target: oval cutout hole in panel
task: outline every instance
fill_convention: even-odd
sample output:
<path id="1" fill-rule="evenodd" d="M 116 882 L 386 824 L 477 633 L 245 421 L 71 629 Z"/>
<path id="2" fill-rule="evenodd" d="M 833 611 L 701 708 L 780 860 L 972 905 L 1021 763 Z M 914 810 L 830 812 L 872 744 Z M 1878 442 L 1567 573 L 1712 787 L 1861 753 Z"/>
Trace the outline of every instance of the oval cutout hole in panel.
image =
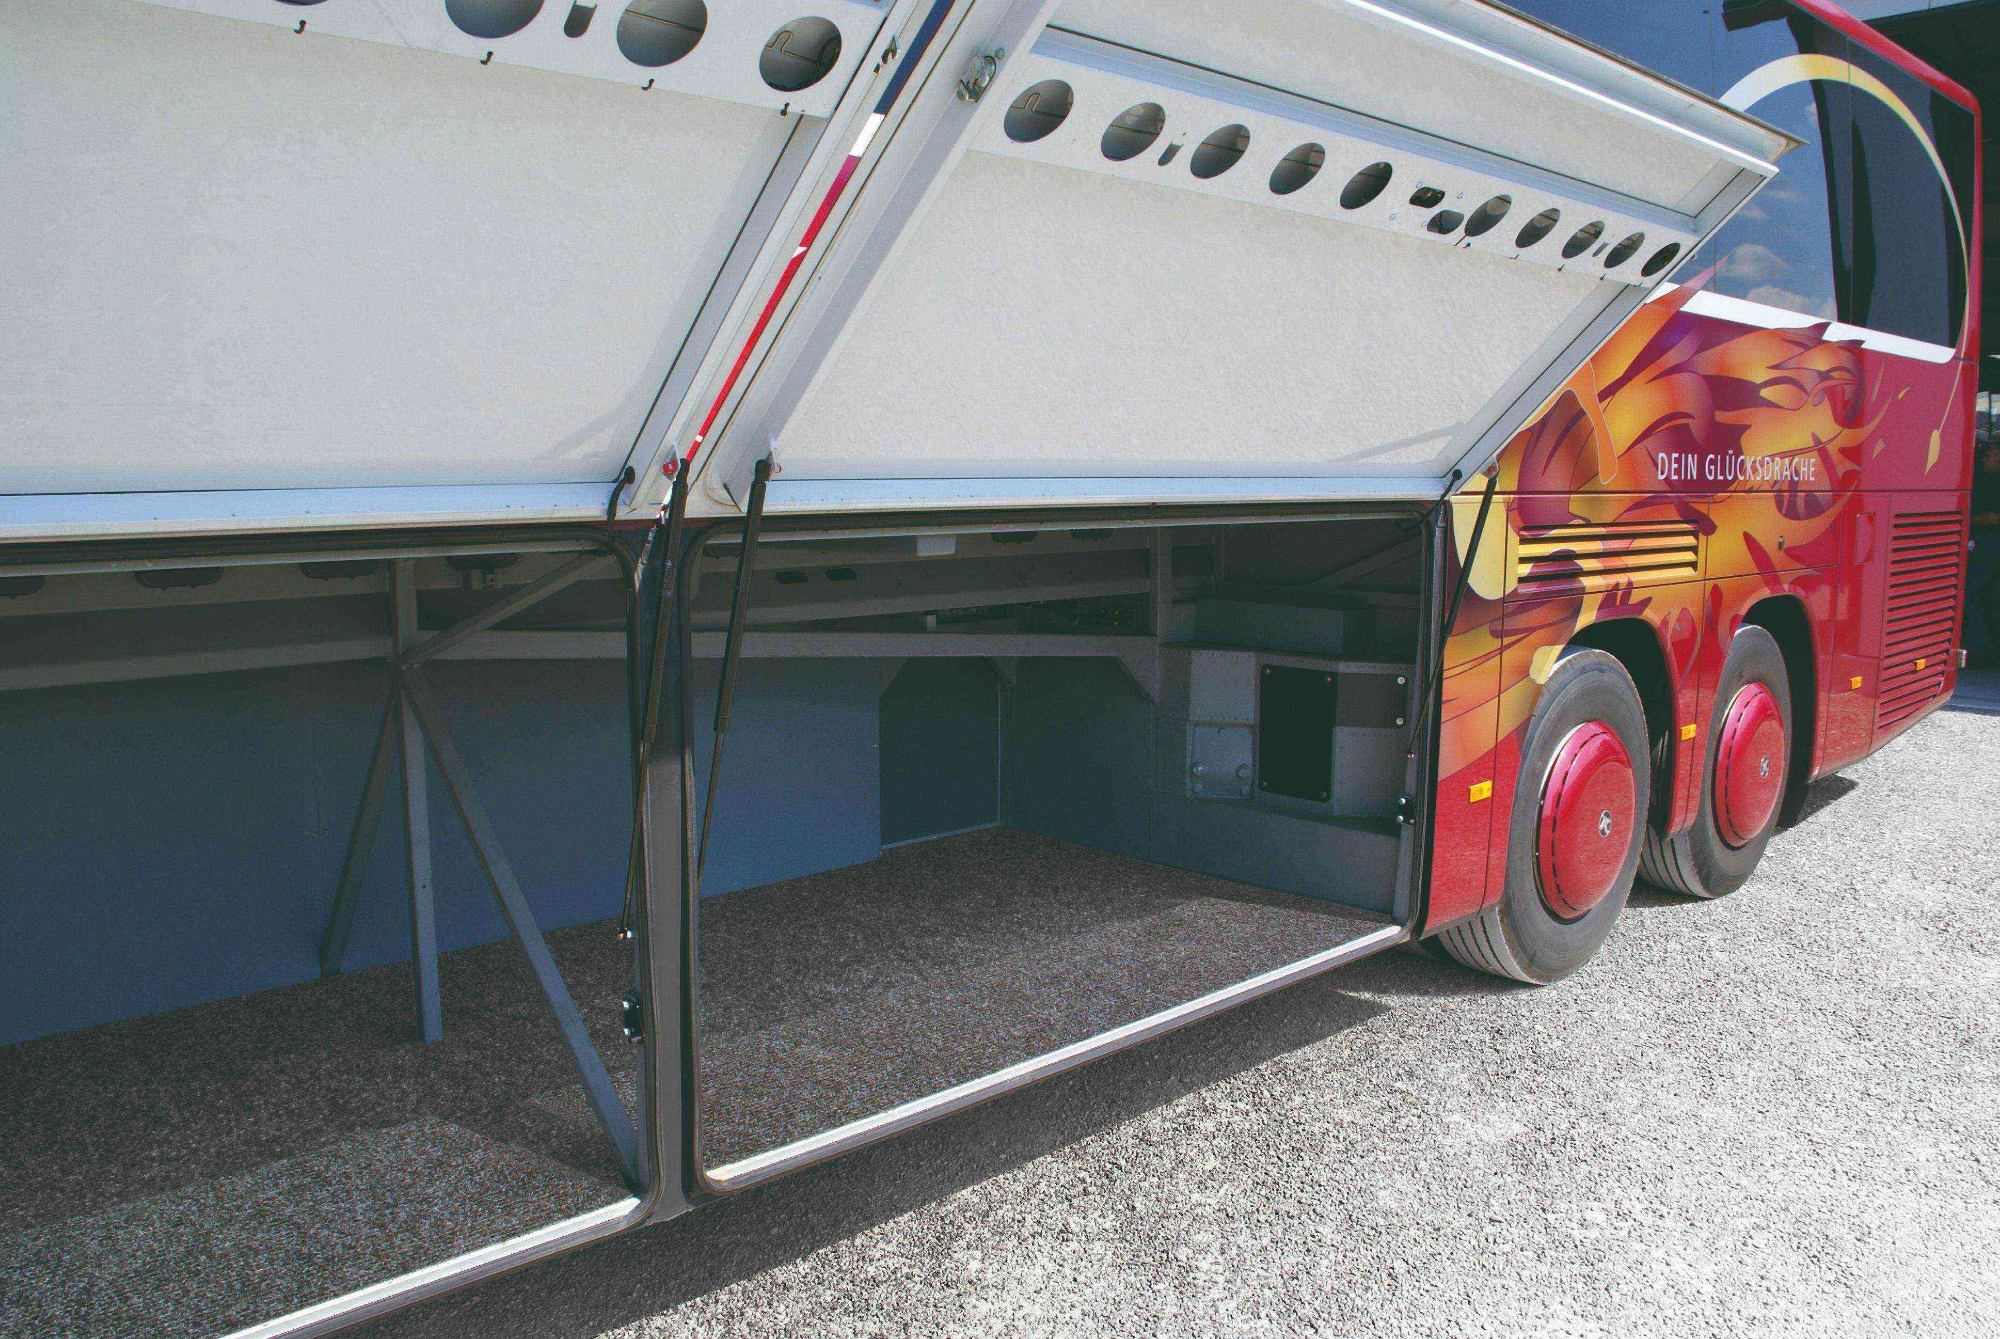
<path id="1" fill-rule="evenodd" d="M 1251 138 L 1247 127 L 1239 123 L 1232 123 L 1212 132 L 1197 148 L 1190 159 L 1190 170 L 1197 179 L 1210 179 L 1219 176 L 1235 166 L 1246 153 Z"/>
<path id="2" fill-rule="evenodd" d="M 830 72 L 838 60 L 842 45 L 839 29 L 829 20 L 818 17 L 801 17 L 784 25 L 767 40 L 759 60 L 759 73 L 766 85 L 781 92 L 797 92 L 815 85 Z"/>
<path id="3" fill-rule="evenodd" d="M 495 39 L 509 36 L 526 27 L 537 16 L 544 0 L 446 0 L 446 11 L 453 24 L 468 35 L 485 39 Z"/>
<path id="4" fill-rule="evenodd" d="M 1108 124 L 1101 141 L 1101 148 L 1105 157 L 1112 161 L 1126 161 L 1143 153 L 1152 146 L 1164 128 L 1166 116 L 1163 108 L 1158 103 L 1142 102 L 1128 108 Z"/>
<path id="5" fill-rule="evenodd" d="M 1502 221 L 1511 208 L 1512 202 L 1510 195 L 1500 194 L 1489 199 L 1472 212 L 1466 224 L 1466 236 L 1478 237 L 1493 229 Z"/>
<path id="6" fill-rule="evenodd" d="M 1448 235 L 1456 231 L 1465 220 L 1465 215 L 1458 211 L 1447 209 L 1438 212 L 1427 221 L 1426 228 L 1430 232 L 1441 235 Z"/>
<path id="7" fill-rule="evenodd" d="M 1604 259 L 1605 268 L 1616 268 L 1632 258 L 1643 246 L 1645 239 L 1644 232 L 1629 234 L 1615 246 Z"/>
<path id="8" fill-rule="evenodd" d="M 1643 277 L 1652 278 L 1674 262 L 1681 250 L 1679 243 L 1669 243 L 1658 250 L 1646 261 L 1641 271 Z"/>
<path id="9" fill-rule="evenodd" d="M 621 15 L 616 30 L 617 46 L 627 59 L 642 67 L 655 68 L 673 63 L 692 51 L 705 33 L 708 15 L 704 0 L 634 0 Z"/>
<path id="10" fill-rule="evenodd" d="M 1420 186 L 1409 196 L 1409 203 L 1417 208 L 1430 209 L 1442 203 L 1445 198 L 1445 193 L 1442 189 L 1431 186 Z"/>
<path id="11" fill-rule="evenodd" d="M 1561 215 L 1559 209 L 1551 207 L 1543 210 L 1528 221 L 1517 235 L 1515 244 L 1517 248 L 1525 249 L 1538 243 L 1554 229 L 1560 220 Z"/>
<path id="12" fill-rule="evenodd" d="M 1385 161 L 1378 161 L 1356 171 L 1342 189 L 1339 202 L 1344 209 L 1359 209 L 1376 199 L 1388 185 L 1393 175 L 1393 166 Z"/>
<path id="13" fill-rule="evenodd" d="M 1564 259 L 1573 259 L 1587 251 L 1602 234 L 1604 225 L 1599 221 L 1592 221 L 1580 227 L 1562 247 L 1561 254 Z"/>
<path id="14" fill-rule="evenodd" d="M 1306 143 L 1294 148 L 1280 161 L 1271 174 L 1269 185 L 1274 194 L 1289 195 L 1309 183 L 1319 172 L 1325 161 L 1325 148 L 1317 143 Z"/>
<path id="15" fill-rule="evenodd" d="M 1035 142 L 1054 132 L 1065 120 L 1073 105 L 1073 92 L 1069 84 L 1059 79 L 1049 79 L 1038 82 L 1022 92 L 1009 107 L 1004 120 L 1004 131 L 1010 139 L 1022 143 Z"/>

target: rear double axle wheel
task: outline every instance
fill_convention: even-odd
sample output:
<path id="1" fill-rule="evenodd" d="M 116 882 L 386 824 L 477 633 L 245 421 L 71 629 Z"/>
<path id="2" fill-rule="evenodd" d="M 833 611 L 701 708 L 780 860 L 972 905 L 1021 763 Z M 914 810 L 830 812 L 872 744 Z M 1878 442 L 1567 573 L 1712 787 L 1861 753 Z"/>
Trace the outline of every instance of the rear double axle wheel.
<path id="1" fill-rule="evenodd" d="M 1788 780 L 1793 733 L 1793 708 L 1783 655 L 1773 637 L 1762 627 L 1747 626 L 1736 632 L 1718 682 L 1705 752 L 1698 813 L 1686 831 L 1670 836 L 1648 833 L 1639 872 L 1649 883 L 1691 896 L 1714 899 L 1734 891 L 1750 878 L 1774 830 Z"/>
<path id="2" fill-rule="evenodd" d="M 1566 977 L 1597 953 L 1627 901 L 1636 874 L 1670 890 L 1708 899 L 1732 892 L 1750 876 L 1774 830 L 1788 779 L 1792 740 L 1792 706 L 1783 655 L 1768 631 L 1751 625 L 1736 633 L 1719 679 L 1704 758 L 1699 809 L 1692 824 L 1679 834 L 1663 835 L 1649 821 L 1655 767 L 1639 693 L 1624 665 L 1607 651 L 1571 649 L 1558 661 L 1527 727 L 1521 772 L 1510 817 L 1507 876 L 1498 901 L 1475 917 L 1443 931 L 1438 943 L 1459 962 L 1494 974 L 1539 984 Z"/>

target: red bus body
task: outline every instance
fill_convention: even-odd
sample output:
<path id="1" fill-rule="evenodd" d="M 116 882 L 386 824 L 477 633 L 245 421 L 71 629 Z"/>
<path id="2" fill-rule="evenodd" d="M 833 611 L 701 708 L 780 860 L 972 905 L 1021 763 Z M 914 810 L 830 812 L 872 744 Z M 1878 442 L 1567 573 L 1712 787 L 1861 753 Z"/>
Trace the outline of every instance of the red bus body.
<path id="1" fill-rule="evenodd" d="M 1975 152 L 1962 166 L 1964 310 L 1951 356 L 1936 361 L 1868 347 L 1804 316 L 1782 329 L 1691 310 L 1717 269 L 1714 246 L 1697 261 L 1701 271 L 1639 310 L 1509 443 L 1488 475 L 1497 501 L 1460 613 L 1447 634 L 1432 880 L 1424 931 L 1435 931 L 1492 905 L 1500 895 L 1524 732 L 1552 656 L 1574 641 L 1642 647 L 1635 670 L 1653 660 L 1673 716 L 1665 733 L 1667 794 L 1654 804 L 1670 833 L 1696 821 L 1704 756 L 1716 722 L 1715 681 L 1732 636 L 1748 623 L 1774 630 L 1786 651 L 1800 721 L 1788 790 L 1795 805 L 1807 783 L 1869 755 L 1950 697 L 1956 682 L 1979 341 L 1982 198 Z M 1796 0 L 1797 9 L 1971 116 L 1971 145 L 1984 143 L 1979 106 L 1970 94 L 1826 0 Z M 1486 479 L 1456 497 L 1460 556 Z"/>

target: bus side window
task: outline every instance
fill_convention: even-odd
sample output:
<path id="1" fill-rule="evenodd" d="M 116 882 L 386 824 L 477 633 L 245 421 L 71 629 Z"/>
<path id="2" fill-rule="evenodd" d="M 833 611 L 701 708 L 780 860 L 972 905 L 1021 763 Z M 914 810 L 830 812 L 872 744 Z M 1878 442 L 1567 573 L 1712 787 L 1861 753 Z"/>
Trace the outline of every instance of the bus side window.
<path id="1" fill-rule="evenodd" d="M 1713 15 L 1719 0 L 1500 0 L 1506 6 L 1697 91 L 1713 94 L 1715 63 Z"/>
<path id="2" fill-rule="evenodd" d="M 1779 174 L 1682 266 L 1674 278 L 1684 282 L 1713 267 L 1710 291 L 1785 311 L 1831 321 L 1840 318 L 1835 244 L 1841 210 L 1828 159 L 1845 125 L 1848 90 L 1844 82 L 1814 80 L 1782 86 L 1743 110 L 1798 137 L 1803 143 L 1779 160 Z M 1706 20 L 1718 30 L 1718 71 L 1712 92 L 1722 96 L 1742 78 L 1781 59 L 1802 55 L 1845 55 L 1845 37 L 1786 5 L 1726 6 Z"/>
<path id="3" fill-rule="evenodd" d="M 1842 320 L 1857 326 L 1955 348 L 1966 303 L 1966 255 L 1950 189 L 1958 189 L 1965 228 L 1971 227 L 1971 207 L 1964 185 L 1971 180 L 1972 127 L 1970 114 L 1859 46 L 1850 48 L 1850 58 L 1867 79 L 1851 91 L 1845 129 L 1832 154 L 1837 188 L 1849 207 L 1841 230 L 1843 283 Z M 1927 137 L 1956 184 L 1948 189 L 1926 145 Z M 1872 90 L 1877 80 L 1903 107 L 1892 106 Z M 1918 125 L 1913 128 L 1900 115 L 1906 108 Z"/>

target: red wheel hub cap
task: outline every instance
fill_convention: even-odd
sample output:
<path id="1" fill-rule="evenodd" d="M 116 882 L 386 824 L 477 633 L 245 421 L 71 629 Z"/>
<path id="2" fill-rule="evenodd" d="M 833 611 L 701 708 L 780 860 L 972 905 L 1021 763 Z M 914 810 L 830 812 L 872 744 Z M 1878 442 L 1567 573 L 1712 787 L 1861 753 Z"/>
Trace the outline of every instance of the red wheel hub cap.
<path id="1" fill-rule="evenodd" d="M 1787 752 L 1784 725 L 1776 699 L 1765 685 L 1753 682 L 1740 688 L 1725 711 L 1713 777 L 1713 809 L 1718 832 L 1731 847 L 1741 847 L 1759 835 L 1770 822 L 1781 797 L 1786 777 Z"/>
<path id="2" fill-rule="evenodd" d="M 1563 921 L 1579 918 L 1601 902 L 1615 886 L 1629 852 L 1635 821 L 1636 787 L 1631 758 L 1619 735 L 1603 722 L 1594 721 L 1576 727 L 1562 741 L 1551 764 L 1540 795 L 1536 856 L 1540 894 L 1551 912 Z"/>

